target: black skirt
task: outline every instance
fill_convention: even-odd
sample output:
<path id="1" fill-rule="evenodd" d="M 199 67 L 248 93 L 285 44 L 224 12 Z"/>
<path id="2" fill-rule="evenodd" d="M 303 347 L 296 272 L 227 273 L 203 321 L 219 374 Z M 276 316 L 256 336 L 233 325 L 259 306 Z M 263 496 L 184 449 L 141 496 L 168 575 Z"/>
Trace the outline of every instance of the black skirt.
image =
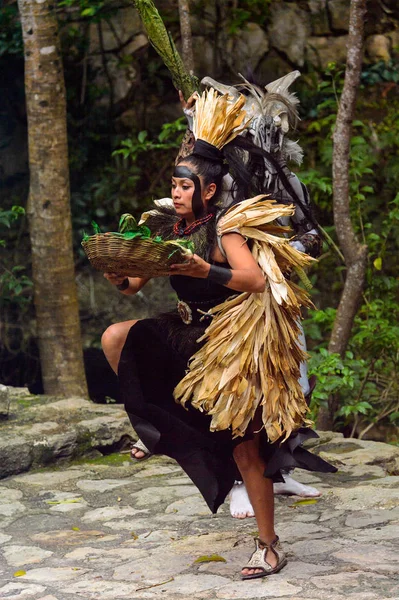
<path id="1" fill-rule="evenodd" d="M 152 453 L 166 455 L 176 460 L 200 491 L 212 512 L 216 512 L 225 499 L 235 480 L 241 478 L 233 458 L 234 447 L 248 439 L 250 435 L 232 440 L 231 430 L 209 432 L 211 417 L 191 407 L 184 408 L 173 399 L 173 389 L 185 375 L 190 357 L 201 347 L 197 340 L 203 333 L 208 323 L 184 325 L 177 313 L 169 313 L 156 318 L 138 321 L 131 329 L 122 352 L 118 372 L 121 392 L 127 414 L 137 434 Z M 269 443 L 263 431 L 259 450 L 266 464 L 265 476 L 277 481 L 284 481 L 280 470 L 297 467 L 313 471 L 335 472 L 336 468 L 303 448 L 301 444 L 307 439 L 319 436 L 310 428 L 300 428 L 283 443 Z"/>

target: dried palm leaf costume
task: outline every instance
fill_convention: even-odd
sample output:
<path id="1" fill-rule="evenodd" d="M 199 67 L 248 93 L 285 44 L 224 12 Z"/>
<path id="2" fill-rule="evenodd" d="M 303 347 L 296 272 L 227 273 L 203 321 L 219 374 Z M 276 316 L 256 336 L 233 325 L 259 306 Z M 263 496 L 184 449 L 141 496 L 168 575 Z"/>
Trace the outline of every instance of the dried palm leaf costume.
<path id="1" fill-rule="evenodd" d="M 298 344 L 300 306 L 311 304 L 303 290 L 284 277 L 294 267 L 307 266 L 313 259 L 290 246 L 287 239 L 281 236 L 283 228 L 274 224 L 277 217 L 293 214 L 293 207 L 277 204 L 272 200 L 264 199 L 260 196 L 243 202 L 229 210 L 218 223 L 218 231 L 221 236 L 230 232 L 238 232 L 245 238 L 252 241 L 252 254 L 261 268 L 266 280 L 265 291 L 257 294 L 245 292 L 210 310 L 215 316 L 204 335 L 205 344 L 191 359 L 189 372 L 175 389 L 175 397 L 184 404 L 191 399 L 192 406 L 212 415 L 211 431 L 231 428 L 233 437 L 244 436 L 249 423 L 253 419 L 258 408 L 262 407 L 262 419 L 268 439 L 273 443 L 282 437 L 286 438 L 305 421 L 308 408 L 299 381 L 299 364 L 306 356 Z"/>
<path id="2" fill-rule="evenodd" d="M 134 428 L 151 453 L 168 455 L 177 461 L 197 486 L 212 511 L 216 512 L 239 475 L 233 457 L 234 446 L 253 436 L 250 424 L 256 412 L 261 411 L 263 425 L 260 435 L 260 452 L 266 463 L 265 476 L 282 482 L 281 469 L 296 467 L 333 473 L 336 469 L 302 447 L 302 441 L 317 436 L 306 419 L 307 406 L 299 382 L 299 365 L 305 356 L 298 342 L 298 322 L 301 305 L 310 305 L 306 292 L 293 284 L 288 277 L 292 268 L 308 266 L 313 259 L 290 246 L 285 229 L 276 223 L 276 218 L 292 214 L 294 207 L 276 203 L 272 198 L 256 197 L 232 206 L 227 212 L 217 205 L 207 205 L 208 213 L 195 212 L 193 195 L 193 211 L 197 219 L 195 227 L 185 227 L 173 209 L 162 207 L 162 203 L 142 217 L 151 230 L 169 240 L 186 234 L 193 242 L 197 254 L 215 266 L 229 268 L 228 263 L 215 263 L 211 256 L 219 238 L 230 232 L 239 232 L 248 242 L 254 257 L 265 275 L 267 289 L 262 293 L 238 293 L 213 280 L 174 275 L 169 279 L 179 299 L 177 311 L 137 322 L 131 329 L 122 352 L 118 374 L 125 407 Z M 211 160 L 223 160 L 220 150 L 249 124 L 242 95 L 235 99 L 228 95 L 219 96 L 211 89 L 198 100 L 194 128 L 196 142 L 193 153 Z"/>

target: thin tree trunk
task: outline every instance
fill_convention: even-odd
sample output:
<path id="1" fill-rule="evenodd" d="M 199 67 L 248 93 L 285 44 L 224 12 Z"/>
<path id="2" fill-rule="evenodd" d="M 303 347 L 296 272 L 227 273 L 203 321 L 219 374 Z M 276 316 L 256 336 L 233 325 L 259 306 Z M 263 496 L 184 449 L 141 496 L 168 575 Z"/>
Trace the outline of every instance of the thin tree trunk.
<path id="1" fill-rule="evenodd" d="M 32 263 L 38 340 L 45 393 L 59 395 L 66 397 L 76 395 L 87 396 L 87 388 L 84 371 L 77 294 L 75 281 L 72 245 L 67 136 L 66 125 L 66 97 L 62 63 L 59 48 L 58 30 L 53 6 L 49 0 L 18 0 L 24 41 L 26 102 L 27 106 L 30 179 L 28 213 L 32 251 Z"/>
<path id="2" fill-rule="evenodd" d="M 180 55 L 177 51 L 173 41 L 170 35 L 167 31 L 153 0 L 135 0 L 135 6 L 139 13 L 146 31 L 149 40 L 157 52 L 161 57 L 171 74 L 173 83 L 176 89 L 182 91 L 183 95 L 186 100 L 191 96 L 193 92 L 199 89 L 199 82 L 197 78 L 189 73 Z"/>
<path id="3" fill-rule="evenodd" d="M 178 0 L 179 9 L 180 27 L 182 43 L 182 59 L 184 64 L 190 75 L 194 75 L 194 60 L 192 44 L 192 34 L 190 20 L 189 0 Z"/>
<path id="4" fill-rule="evenodd" d="M 367 246 L 359 243 L 353 228 L 350 215 L 350 199 L 349 176 L 350 146 L 357 94 L 360 78 L 363 54 L 364 23 L 366 11 L 366 0 L 351 0 L 347 59 L 343 91 L 340 100 L 333 137 L 333 203 L 334 221 L 339 244 L 345 259 L 347 269 L 344 287 L 338 307 L 328 348 L 331 353 L 344 354 L 349 341 L 353 324 L 361 299 L 364 284 L 367 259 Z M 330 398 L 328 408 L 320 410 L 317 426 L 321 429 L 332 429 L 334 413 L 336 408 L 334 398 Z"/>

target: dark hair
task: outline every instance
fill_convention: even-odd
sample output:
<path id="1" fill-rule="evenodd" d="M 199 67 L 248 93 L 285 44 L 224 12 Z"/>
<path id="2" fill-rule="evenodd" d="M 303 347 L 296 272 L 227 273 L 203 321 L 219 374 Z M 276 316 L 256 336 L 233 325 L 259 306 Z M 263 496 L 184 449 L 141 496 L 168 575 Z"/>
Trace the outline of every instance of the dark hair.
<path id="1" fill-rule="evenodd" d="M 214 212 L 216 203 L 221 191 L 223 177 L 229 172 L 233 180 L 232 195 L 234 204 L 257 195 L 268 193 L 265 183 L 266 160 L 273 165 L 282 184 L 290 196 L 292 202 L 301 208 L 303 213 L 316 228 L 318 223 L 312 213 L 311 208 L 300 199 L 290 183 L 279 163 L 270 153 L 254 144 L 249 138 L 239 135 L 223 148 L 223 154 L 228 163 L 216 161 L 194 154 L 189 155 L 179 160 L 178 164 L 183 163 L 191 166 L 196 174 L 202 177 L 205 187 L 211 183 L 216 183 L 216 192 L 208 204 L 208 211 Z M 282 197 L 276 200 L 284 203 Z"/>
<path id="2" fill-rule="evenodd" d="M 265 160 L 272 164 L 281 183 L 288 193 L 291 199 L 289 202 L 295 204 L 300 207 L 303 213 L 316 228 L 318 223 L 313 215 L 310 207 L 301 200 L 295 191 L 281 166 L 274 156 L 265 150 L 256 145 L 248 138 L 240 135 L 224 147 L 224 154 L 230 166 L 230 173 L 234 181 L 233 198 L 233 204 L 257 195 L 268 193 L 268 189 L 265 186 L 265 171 L 266 169 Z M 275 198 L 278 202 L 285 203 L 283 198 Z"/>
<path id="3" fill-rule="evenodd" d="M 190 166 L 196 174 L 202 178 L 204 186 L 207 186 L 212 183 L 216 184 L 216 190 L 214 195 L 208 203 L 208 212 L 214 212 L 216 203 L 221 191 L 223 178 L 228 172 L 228 166 L 220 161 L 212 161 L 203 157 L 199 156 L 195 154 L 191 154 L 178 161 L 178 164 L 186 164 Z"/>

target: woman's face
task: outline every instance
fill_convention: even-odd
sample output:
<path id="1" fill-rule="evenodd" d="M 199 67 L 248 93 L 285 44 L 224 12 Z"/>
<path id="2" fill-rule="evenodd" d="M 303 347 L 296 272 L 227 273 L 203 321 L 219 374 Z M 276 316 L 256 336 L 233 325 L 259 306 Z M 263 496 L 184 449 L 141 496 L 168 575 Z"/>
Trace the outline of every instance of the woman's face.
<path id="1" fill-rule="evenodd" d="M 193 198 L 195 195 L 195 204 L 197 208 L 196 212 L 199 212 L 198 204 L 205 208 L 208 202 L 214 194 L 216 190 L 216 185 L 212 184 L 204 186 L 201 176 L 197 176 L 193 173 L 193 179 L 189 178 L 191 167 L 183 164 L 179 164 L 172 178 L 172 188 L 171 193 L 174 206 L 177 214 L 189 222 L 194 221 L 199 215 L 194 214 L 193 203 Z M 197 184 L 198 189 L 195 188 Z M 184 176 L 186 174 L 189 176 Z"/>
<path id="2" fill-rule="evenodd" d="M 188 178 L 183 178 L 172 176 L 172 188 L 171 193 L 174 206 L 177 214 L 181 217 L 189 220 L 194 216 L 192 208 L 192 199 L 195 189 L 194 182 Z"/>

